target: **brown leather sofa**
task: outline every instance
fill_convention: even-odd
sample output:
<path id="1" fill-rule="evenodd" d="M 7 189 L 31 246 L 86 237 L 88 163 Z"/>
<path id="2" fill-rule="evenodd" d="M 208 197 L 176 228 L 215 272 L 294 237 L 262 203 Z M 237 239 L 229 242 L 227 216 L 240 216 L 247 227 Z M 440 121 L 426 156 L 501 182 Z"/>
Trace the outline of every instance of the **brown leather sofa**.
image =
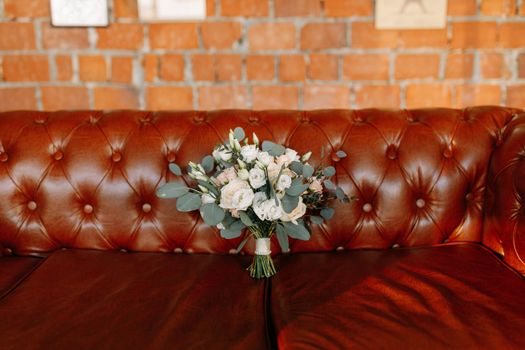
<path id="1" fill-rule="evenodd" d="M 362 349 L 398 349 L 464 348 L 525 349 L 525 247 L 525 117 L 520 110 L 497 107 L 479 107 L 462 110 L 438 109 L 392 111 L 373 110 L 164 112 L 156 113 L 133 111 L 23 112 L 0 112 L 0 349 Z M 312 163 L 319 162 L 321 146 L 329 151 L 329 161 L 336 165 L 338 185 L 358 199 L 350 204 L 337 204 L 335 217 L 329 223 L 314 229 L 311 240 L 291 242 L 292 254 L 279 254 L 278 244 L 272 245 L 279 274 L 270 280 L 252 280 L 246 271 L 253 248 L 252 241 L 237 255 L 235 249 L 242 239 L 226 241 L 200 220 L 198 213 L 179 213 L 174 201 L 157 199 L 155 189 L 171 178 L 167 163 L 200 160 L 217 143 L 227 138 L 228 129 L 236 126 L 304 152 L 313 151 Z M 349 156 L 340 160 L 335 153 L 343 149 Z"/>

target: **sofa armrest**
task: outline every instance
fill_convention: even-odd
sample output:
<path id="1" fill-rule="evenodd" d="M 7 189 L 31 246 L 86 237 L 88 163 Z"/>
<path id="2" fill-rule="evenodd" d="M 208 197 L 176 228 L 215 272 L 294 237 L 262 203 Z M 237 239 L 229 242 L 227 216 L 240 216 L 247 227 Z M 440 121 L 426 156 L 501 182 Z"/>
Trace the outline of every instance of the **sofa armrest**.
<path id="1" fill-rule="evenodd" d="M 486 207 L 484 223 L 483 242 L 486 246 L 503 255 L 505 261 L 525 276 L 525 112 L 514 116 L 510 123 L 506 126 L 492 156 L 487 180 Z"/>

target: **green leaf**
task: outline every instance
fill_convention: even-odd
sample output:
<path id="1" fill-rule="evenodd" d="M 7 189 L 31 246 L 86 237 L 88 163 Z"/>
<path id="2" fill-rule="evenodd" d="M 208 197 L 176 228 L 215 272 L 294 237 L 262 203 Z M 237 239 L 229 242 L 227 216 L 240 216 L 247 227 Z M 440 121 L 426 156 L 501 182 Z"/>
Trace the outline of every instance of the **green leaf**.
<path id="1" fill-rule="evenodd" d="M 287 194 L 285 194 L 281 200 L 281 202 L 283 206 L 284 211 L 287 213 L 291 213 L 297 206 L 299 202 L 299 197 L 297 196 L 291 196 Z"/>
<path id="2" fill-rule="evenodd" d="M 184 185 L 180 183 L 174 182 L 170 182 L 172 183 L 167 183 L 158 188 L 156 192 L 156 195 L 161 198 L 177 198 L 182 196 L 189 192 L 189 188 Z"/>
<path id="3" fill-rule="evenodd" d="M 248 215 L 245 211 L 239 211 L 239 214 L 240 218 L 244 225 L 249 226 L 253 226 L 254 224 L 250 217 Z"/>
<path id="4" fill-rule="evenodd" d="M 314 172 L 314 168 L 308 164 L 305 164 L 303 168 L 303 177 L 308 178 L 312 176 Z"/>
<path id="5" fill-rule="evenodd" d="M 266 152 L 268 152 L 272 149 L 275 144 L 273 142 L 264 140 L 262 143 L 262 150 Z"/>
<path id="6" fill-rule="evenodd" d="M 336 154 L 339 158 L 343 158 L 347 157 L 346 151 L 345 153 L 343 150 L 340 150 L 336 152 Z"/>
<path id="7" fill-rule="evenodd" d="M 263 151 L 267 152 L 271 155 L 276 157 L 281 155 L 285 153 L 286 149 L 284 146 L 275 143 L 270 141 L 263 141 L 262 146 Z"/>
<path id="8" fill-rule="evenodd" d="M 239 245 L 236 250 L 236 253 L 239 253 L 243 248 L 247 242 L 250 237 L 249 235 L 244 239 L 243 239 L 241 243 Z"/>
<path id="9" fill-rule="evenodd" d="M 328 177 L 335 175 L 336 171 L 334 167 L 332 166 L 330 166 L 323 169 L 323 174 Z"/>
<path id="10" fill-rule="evenodd" d="M 284 222 L 283 224 L 286 232 L 289 236 L 295 239 L 302 240 L 307 240 L 310 238 L 310 234 L 308 230 L 306 229 L 302 223 L 302 222 L 296 225 L 290 222 Z"/>
<path id="11" fill-rule="evenodd" d="M 200 212 L 202 217 L 205 223 L 211 226 L 214 226 L 222 222 L 225 216 L 225 211 L 215 203 L 209 203 L 201 205 Z"/>
<path id="12" fill-rule="evenodd" d="M 341 201 L 344 201 L 348 199 L 347 195 L 344 192 L 341 187 L 337 187 L 336 190 L 336 194 L 337 198 Z"/>
<path id="13" fill-rule="evenodd" d="M 180 168 L 177 164 L 173 163 L 169 163 L 169 170 L 174 174 L 180 176 L 182 175 L 182 172 Z"/>
<path id="14" fill-rule="evenodd" d="M 336 188 L 332 181 L 328 180 L 324 180 L 326 181 L 323 181 L 324 186 L 328 189 L 331 190 L 335 190 Z"/>
<path id="15" fill-rule="evenodd" d="M 324 219 L 329 220 L 333 217 L 335 211 L 333 208 L 327 207 L 323 209 L 322 209 L 320 213 L 320 214 Z"/>
<path id="16" fill-rule="evenodd" d="M 311 216 L 310 219 L 313 223 L 319 225 L 323 224 L 323 218 L 319 216 Z"/>
<path id="17" fill-rule="evenodd" d="M 230 227 L 236 220 L 237 219 L 233 218 L 229 212 L 225 212 L 225 216 L 222 222 L 223 226 L 226 228 Z"/>
<path id="18" fill-rule="evenodd" d="M 303 165 L 302 163 L 297 161 L 294 161 L 290 163 L 290 169 L 297 174 L 300 175 L 303 173 Z"/>
<path id="19" fill-rule="evenodd" d="M 295 185 L 293 184 L 288 188 L 287 188 L 285 192 L 289 195 L 292 196 L 299 196 L 310 186 L 307 184 L 299 184 Z"/>
<path id="20" fill-rule="evenodd" d="M 283 226 L 284 225 L 278 224 L 276 227 L 276 233 L 277 239 L 283 253 L 289 252 L 289 243 L 288 236 Z"/>
<path id="21" fill-rule="evenodd" d="M 198 184 L 208 189 L 209 191 L 213 193 L 217 196 L 219 195 L 219 191 L 218 190 L 215 186 L 208 182 L 200 180 L 198 180 Z"/>
<path id="22" fill-rule="evenodd" d="M 237 220 L 234 222 L 228 227 L 220 231 L 221 238 L 222 237 L 228 239 L 237 238 L 241 235 L 242 231 L 242 229 L 246 226 L 239 220 Z"/>
<path id="23" fill-rule="evenodd" d="M 206 173 L 210 173 L 213 170 L 214 166 L 214 159 L 211 155 L 207 155 L 202 159 L 201 164 L 204 169 Z"/>
<path id="24" fill-rule="evenodd" d="M 243 140 L 245 137 L 245 133 L 242 127 L 236 127 L 234 130 L 234 138 L 238 140 L 239 142 Z"/>
<path id="25" fill-rule="evenodd" d="M 176 207 L 178 211 L 183 212 L 187 212 L 196 210 L 200 208 L 201 204 L 201 199 L 199 195 L 195 193 L 186 193 L 186 194 L 177 199 Z"/>

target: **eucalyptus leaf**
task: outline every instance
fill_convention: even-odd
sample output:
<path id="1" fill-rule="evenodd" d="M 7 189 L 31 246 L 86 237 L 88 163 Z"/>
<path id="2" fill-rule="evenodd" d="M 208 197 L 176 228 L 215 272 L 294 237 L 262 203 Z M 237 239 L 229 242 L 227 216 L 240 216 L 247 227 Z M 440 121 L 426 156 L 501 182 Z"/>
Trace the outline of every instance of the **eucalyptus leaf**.
<path id="1" fill-rule="evenodd" d="M 286 194 L 287 194 L 291 196 L 300 196 L 304 191 L 308 189 L 309 185 L 307 184 L 303 184 L 293 185 L 293 184 L 288 188 L 286 190 Z"/>
<path id="2" fill-rule="evenodd" d="M 291 196 L 287 194 L 285 194 L 281 200 L 281 202 L 283 206 L 284 211 L 287 213 L 291 213 L 297 206 L 299 202 L 299 197 L 297 196 Z"/>
<path id="3" fill-rule="evenodd" d="M 347 157 L 346 151 L 345 153 L 343 150 L 340 150 L 336 152 L 336 154 L 339 158 L 343 158 Z"/>
<path id="4" fill-rule="evenodd" d="M 270 151 L 269 152 L 270 155 L 277 157 L 285 153 L 286 149 L 284 146 L 276 144 L 274 144 L 274 145 Z"/>
<path id="5" fill-rule="evenodd" d="M 226 228 L 230 227 L 236 220 L 237 219 L 233 218 L 229 212 L 225 212 L 225 216 L 222 222 L 223 226 Z"/>
<path id="6" fill-rule="evenodd" d="M 302 222 L 298 224 L 297 225 L 290 222 L 285 222 L 283 223 L 285 231 L 288 235 L 289 236 L 295 239 L 302 240 L 307 240 L 311 237 L 309 232 L 305 227 Z"/>
<path id="7" fill-rule="evenodd" d="M 289 243 L 288 236 L 284 228 L 280 223 L 276 227 L 276 233 L 277 239 L 283 253 L 285 253 L 289 252 Z"/>
<path id="8" fill-rule="evenodd" d="M 276 144 L 270 141 L 266 141 L 266 140 L 262 142 L 262 150 L 266 152 L 269 152 L 272 148 Z"/>
<path id="9" fill-rule="evenodd" d="M 297 161 L 294 161 L 290 163 L 290 169 L 294 172 L 299 175 L 303 174 L 303 165 L 301 162 Z"/>
<path id="10" fill-rule="evenodd" d="M 202 159 L 201 164 L 204 169 L 206 173 L 210 173 L 213 170 L 214 166 L 214 159 L 211 155 L 207 155 Z"/>
<path id="11" fill-rule="evenodd" d="M 189 192 L 189 188 L 184 185 L 180 183 L 172 182 L 163 185 L 157 189 L 156 194 L 158 197 L 163 198 L 177 198 L 182 196 Z"/>
<path id="12" fill-rule="evenodd" d="M 341 187 L 337 187 L 336 190 L 336 194 L 337 198 L 341 201 L 344 201 L 348 199 L 348 198 L 344 192 Z"/>
<path id="13" fill-rule="evenodd" d="M 312 176 L 314 172 L 314 168 L 308 164 L 305 164 L 303 168 L 303 177 L 308 178 Z"/>
<path id="14" fill-rule="evenodd" d="M 241 235 L 242 231 L 245 227 L 245 225 L 240 220 L 236 220 L 228 227 L 220 231 L 221 237 L 228 239 L 235 238 L 237 238 Z"/>
<path id="15" fill-rule="evenodd" d="M 323 222 L 324 222 L 322 217 L 318 216 L 314 216 L 316 215 L 312 216 L 311 215 L 310 219 L 313 223 L 319 225 L 323 224 Z"/>
<path id="16" fill-rule="evenodd" d="M 219 195 L 219 192 L 217 188 L 210 183 L 205 181 L 199 180 L 198 179 L 198 184 L 206 188 L 211 192 L 217 196 Z"/>
<path id="17" fill-rule="evenodd" d="M 249 235 L 244 239 L 243 239 L 241 243 L 239 245 L 236 250 L 236 253 L 239 253 L 243 248 L 247 242 L 250 237 Z"/>
<path id="18" fill-rule="evenodd" d="M 169 163 L 169 170 L 174 174 L 178 176 L 181 176 L 182 174 L 181 168 L 178 165 L 174 163 Z"/>
<path id="19" fill-rule="evenodd" d="M 336 171 L 334 167 L 332 166 L 330 166 L 323 169 L 323 174 L 328 177 L 335 175 Z"/>
<path id="20" fill-rule="evenodd" d="M 207 225 L 214 226 L 222 222 L 225 216 L 225 211 L 215 203 L 208 203 L 202 205 L 200 209 L 201 215 L 204 221 Z"/>
<path id="21" fill-rule="evenodd" d="M 330 190 L 335 190 L 336 188 L 332 181 L 328 180 L 324 180 L 323 183 L 326 188 Z"/>
<path id="22" fill-rule="evenodd" d="M 320 214 L 324 219 L 329 220 L 333 217 L 335 211 L 333 208 L 327 207 L 323 209 L 322 209 L 320 213 Z"/>
<path id="23" fill-rule="evenodd" d="M 239 142 L 243 140 L 245 137 L 245 133 L 242 127 L 236 127 L 234 130 L 234 138 L 238 140 Z"/>
<path id="24" fill-rule="evenodd" d="M 176 207 L 178 211 L 183 212 L 187 212 L 196 210 L 200 208 L 201 204 L 201 199 L 199 195 L 195 193 L 189 193 L 185 194 L 177 199 Z"/>
<path id="25" fill-rule="evenodd" d="M 245 211 L 239 211 L 239 214 L 240 218 L 244 225 L 249 226 L 253 226 L 254 224 L 250 217 L 249 216 Z"/>

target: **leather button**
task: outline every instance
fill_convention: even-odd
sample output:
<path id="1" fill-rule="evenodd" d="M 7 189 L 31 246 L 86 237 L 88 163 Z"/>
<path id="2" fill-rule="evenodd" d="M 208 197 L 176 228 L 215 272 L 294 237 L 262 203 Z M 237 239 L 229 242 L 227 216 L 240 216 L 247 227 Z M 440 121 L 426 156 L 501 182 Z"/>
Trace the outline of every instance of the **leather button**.
<path id="1" fill-rule="evenodd" d="M 32 211 L 36 210 L 37 208 L 37 203 L 34 201 L 29 201 L 27 204 L 27 208 Z"/>
<path id="2" fill-rule="evenodd" d="M 343 251 L 344 249 L 344 247 L 342 246 L 338 246 L 336 249 L 336 251 Z"/>
<path id="3" fill-rule="evenodd" d="M 424 207 L 426 203 L 425 200 L 420 198 L 421 199 L 417 199 L 416 201 L 416 205 L 418 208 L 422 208 Z"/>
<path id="4" fill-rule="evenodd" d="M 147 115 L 145 116 L 141 118 L 140 117 L 140 122 L 144 124 L 148 123 L 152 120 L 151 119 L 149 115 Z"/>
<path id="5" fill-rule="evenodd" d="M 301 117 L 300 122 L 304 124 L 306 124 L 310 123 L 310 119 L 309 116 L 303 114 Z"/>
<path id="6" fill-rule="evenodd" d="M 47 121 L 45 117 L 41 116 L 43 117 L 37 117 L 34 121 L 35 124 L 45 124 L 46 120 Z"/>
<path id="7" fill-rule="evenodd" d="M 248 119 L 250 123 L 258 123 L 259 121 L 259 117 L 256 115 L 250 115 Z"/>
<path id="8" fill-rule="evenodd" d="M 151 204 L 148 203 L 144 203 L 142 206 L 142 211 L 146 213 L 149 213 L 152 209 L 152 208 Z"/>
<path id="9" fill-rule="evenodd" d="M 467 193 L 465 197 L 467 201 L 470 201 L 471 200 L 473 196 L 472 193 Z"/>
<path id="10" fill-rule="evenodd" d="M 9 158 L 7 153 L 3 152 L 0 152 L 0 161 L 2 162 L 6 162 L 8 159 Z"/>
<path id="11" fill-rule="evenodd" d="M 90 214 L 92 213 L 94 209 L 92 205 L 88 204 L 84 205 L 84 206 L 83 210 L 85 214 Z"/>
<path id="12" fill-rule="evenodd" d="M 232 248 L 232 249 L 229 250 L 229 254 L 233 255 L 237 254 L 237 250 Z"/>
<path id="13" fill-rule="evenodd" d="M 174 152 L 170 151 L 166 156 L 167 161 L 170 163 L 171 163 L 175 162 L 176 158 L 176 156 Z"/>
<path id="14" fill-rule="evenodd" d="M 191 248 L 189 248 L 186 250 L 188 254 L 193 254 L 194 252 L 195 251 Z"/>
<path id="15" fill-rule="evenodd" d="M 359 123 L 363 122 L 363 118 L 359 115 L 355 114 L 355 111 L 354 113 L 353 120 L 355 123 Z"/>
<path id="16" fill-rule="evenodd" d="M 119 162 L 122 158 L 122 156 L 120 152 L 114 151 L 116 152 L 113 152 L 112 156 L 112 160 L 115 162 Z"/>
<path id="17" fill-rule="evenodd" d="M 94 116 L 92 114 L 89 118 L 89 123 L 94 124 L 96 124 L 99 120 L 100 119 Z"/>
<path id="18" fill-rule="evenodd" d="M 205 120 L 205 116 L 202 114 L 199 114 L 195 115 L 193 119 L 195 123 L 199 124 L 200 123 L 204 122 Z"/>
<path id="19" fill-rule="evenodd" d="M 387 157 L 392 160 L 395 160 L 397 157 L 397 147 L 394 145 L 389 145 L 387 149 Z"/>
<path id="20" fill-rule="evenodd" d="M 183 252 L 182 248 L 176 248 L 174 249 L 174 253 L 175 253 L 179 254 Z"/>
<path id="21" fill-rule="evenodd" d="M 451 148 L 448 147 L 444 149 L 443 154 L 444 157 L 447 158 L 447 159 L 452 157 L 453 153 Z"/>
<path id="22" fill-rule="evenodd" d="M 338 156 L 336 152 L 333 152 L 331 155 L 331 159 L 333 162 L 337 162 L 340 161 L 341 158 Z"/>
<path id="23" fill-rule="evenodd" d="M 365 203 L 362 208 L 364 212 L 368 213 L 372 211 L 372 205 L 369 203 Z"/>
<path id="24" fill-rule="evenodd" d="M 63 152 L 59 151 L 58 151 L 56 152 L 55 152 L 53 156 L 55 160 L 59 161 L 60 160 L 63 158 Z"/>
<path id="25" fill-rule="evenodd" d="M 4 248 L 4 251 L 3 251 L 5 255 L 12 255 L 13 251 L 12 253 L 12 249 L 8 248 Z"/>
<path id="26" fill-rule="evenodd" d="M 119 250 L 121 251 L 119 252 L 127 253 L 127 250 L 123 248 Z"/>

